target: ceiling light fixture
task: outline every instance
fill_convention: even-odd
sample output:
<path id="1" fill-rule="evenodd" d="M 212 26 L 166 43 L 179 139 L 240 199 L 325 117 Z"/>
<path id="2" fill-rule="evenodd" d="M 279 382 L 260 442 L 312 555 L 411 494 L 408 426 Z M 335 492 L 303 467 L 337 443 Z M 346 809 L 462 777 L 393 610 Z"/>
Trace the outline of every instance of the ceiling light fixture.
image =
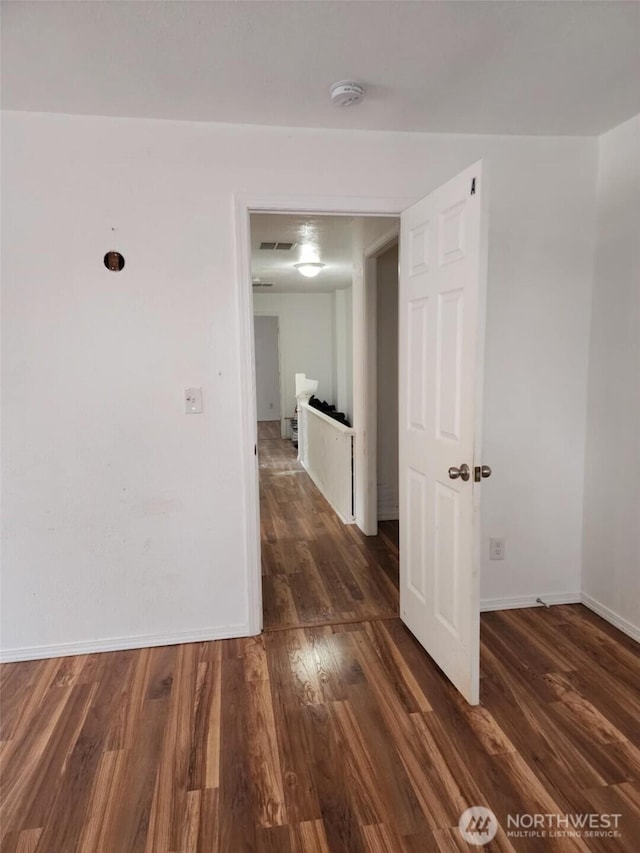
<path id="1" fill-rule="evenodd" d="M 317 276 L 326 265 L 322 263 L 310 262 L 304 262 L 293 265 L 303 276 L 311 278 Z"/>

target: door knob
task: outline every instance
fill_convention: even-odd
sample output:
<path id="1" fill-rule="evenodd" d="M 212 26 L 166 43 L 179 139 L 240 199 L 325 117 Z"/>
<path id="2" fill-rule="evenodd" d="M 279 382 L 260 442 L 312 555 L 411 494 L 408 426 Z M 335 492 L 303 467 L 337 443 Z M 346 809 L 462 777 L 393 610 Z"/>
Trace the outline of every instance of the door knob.
<path id="1" fill-rule="evenodd" d="M 492 473 L 492 469 L 486 465 L 481 466 L 476 466 L 474 469 L 474 482 L 480 482 L 481 479 L 490 477 Z"/>
<path id="2" fill-rule="evenodd" d="M 464 462 L 459 468 L 455 467 L 450 467 L 448 470 L 448 474 L 450 479 L 456 479 L 460 478 L 464 481 L 468 481 L 470 477 L 470 470 L 469 466 Z"/>

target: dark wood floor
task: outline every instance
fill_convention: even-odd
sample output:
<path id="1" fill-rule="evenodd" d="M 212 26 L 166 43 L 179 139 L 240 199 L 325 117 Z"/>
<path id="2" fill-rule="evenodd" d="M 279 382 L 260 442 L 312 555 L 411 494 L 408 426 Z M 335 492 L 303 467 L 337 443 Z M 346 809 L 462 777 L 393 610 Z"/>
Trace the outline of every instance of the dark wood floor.
<path id="1" fill-rule="evenodd" d="M 471 850 L 457 830 L 460 813 L 471 805 L 484 805 L 495 811 L 502 828 L 485 850 L 637 852 L 640 838 L 640 661 L 637 645 L 580 605 L 486 614 L 482 616 L 481 705 L 471 709 L 455 691 L 396 617 L 268 631 L 259 637 L 9 664 L 0 668 L 1 849 L 3 853 L 403 853 Z M 619 838 L 507 838 L 507 814 L 553 814 L 620 813 Z M 365 549 L 351 533 L 339 549 L 351 547 L 360 561 L 381 562 Z M 303 587 L 283 614 L 306 618 Z M 390 568 L 379 566 L 383 598 Z M 323 509 L 316 530 L 332 530 Z M 353 576 L 364 595 L 364 577 Z M 345 602 L 335 613 L 352 612 Z"/>
<path id="2" fill-rule="evenodd" d="M 343 525 L 296 459 L 296 451 L 290 441 L 270 437 L 265 424 L 261 424 L 259 453 L 264 622 L 265 630 L 389 618 L 398 615 L 398 522 L 381 522 L 379 536 L 365 537 L 355 525 Z"/>
<path id="3" fill-rule="evenodd" d="M 620 839 L 507 839 L 503 828 L 486 850 L 560 850 L 637 851 L 640 837 L 640 733 L 638 723 L 639 675 L 637 647 L 579 605 L 486 614 L 482 621 L 482 706 L 468 707 L 397 619 L 271 632 L 260 637 L 4 665 L 2 669 L 2 851 L 133 853 L 270 851 L 274 853 L 444 851 L 469 849 L 456 830 L 460 813 L 469 805 L 488 805 L 504 826 L 508 813 L 620 813 Z"/>

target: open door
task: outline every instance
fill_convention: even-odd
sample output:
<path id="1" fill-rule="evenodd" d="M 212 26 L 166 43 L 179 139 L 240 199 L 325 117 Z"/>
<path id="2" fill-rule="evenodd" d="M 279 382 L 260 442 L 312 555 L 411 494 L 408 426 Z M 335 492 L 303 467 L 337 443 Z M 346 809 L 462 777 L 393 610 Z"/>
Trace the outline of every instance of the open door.
<path id="1" fill-rule="evenodd" d="M 479 458 L 484 340 L 487 239 L 486 188 L 483 181 L 482 162 L 478 162 L 407 210 L 401 215 L 399 309 L 400 617 L 446 675 L 471 704 L 479 703 L 479 630 L 480 498 L 482 474 L 491 474 Z"/>

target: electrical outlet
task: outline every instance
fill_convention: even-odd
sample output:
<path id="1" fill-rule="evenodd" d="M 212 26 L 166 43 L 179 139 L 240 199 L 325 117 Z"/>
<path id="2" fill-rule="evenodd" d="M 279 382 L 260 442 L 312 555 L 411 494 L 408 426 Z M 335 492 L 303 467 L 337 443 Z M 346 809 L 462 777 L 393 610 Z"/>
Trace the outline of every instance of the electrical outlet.
<path id="1" fill-rule="evenodd" d="M 504 560 L 505 556 L 505 538 L 491 537 L 490 540 L 490 560 Z"/>

